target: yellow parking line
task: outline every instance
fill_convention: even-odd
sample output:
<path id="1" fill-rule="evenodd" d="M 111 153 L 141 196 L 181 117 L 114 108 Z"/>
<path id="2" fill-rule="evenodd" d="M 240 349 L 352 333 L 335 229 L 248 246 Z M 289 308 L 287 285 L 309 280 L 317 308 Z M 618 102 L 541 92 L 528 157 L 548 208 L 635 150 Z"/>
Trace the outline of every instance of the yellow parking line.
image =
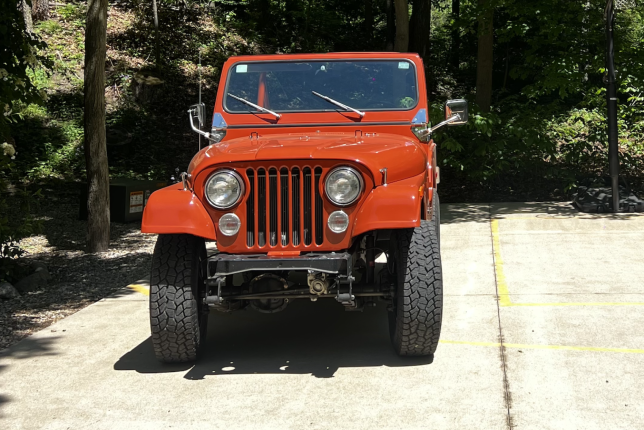
<path id="1" fill-rule="evenodd" d="M 502 306 L 511 306 L 512 304 L 509 294 L 509 290 L 507 284 L 503 268 L 503 263 L 500 252 L 499 227 L 498 220 L 494 219 L 491 222 L 491 226 L 493 239 L 494 259 L 494 263 L 496 275 L 497 290 L 501 307 Z"/>
<path id="2" fill-rule="evenodd" d="M 644 306 L 644 303 L 638 302 L 593 302 L 571 303 L 513 303 L 510 297 L 509 289 L 504 271 L 500 248 L 499 219 L 491 219 L 491 225 L 494 260 L 494 265 L 496 277 L 498 297 L 500 306 L 505 307 L 535 307 L 558 306 Z"/>
<path id="3" fill-rule="evenodd" d="M 142 294 L 149 296 L 149 287 L 145 285 L 139 284 L 132 284 L 127 286 L 127 288 Z"/>
<path id="4" fill-rule="evenodd" d="M 644 349 L 611 348 L 590 347 L 576 346 L 546 345 L 514 344 L 503 343 L 503 346 L 507 348 L 526 349 L 560 350 L 584 351 L 601 352 L 629 353 L 640 354 L 644 354 Z M 501 343 L 489 342 L 476 342 L 460 341 L 440 340 L 439 343 L 450 344 L 454 344 L 478 346 L 493 347 L 500 347 Z"/>
<path id="5" fill-rule="evenodd" d="M 644 303 L 638 302 L 580 302 L 576 303 L 570 302 L 564 302 L 560 303 L 511 303 L 503 306 L 522 307 L 529 307 L 552 306 L 644 306 Z"/>
<path id="6" fill-rule="evenodd" d="M 644 221 L 644 215 L 637 213 L 633 214 L 619 214 L 616 216 L 613 214 L 604 214 L 604 216 L 591 216 L 599 214 L 592 214 L 590 216 L 568 215 L 556 215 L 536 214 L 533 216 L 505 216 L 501 214 L 493 215 L 492 214 L 491 219 L 496 220 L 567 220 L 575 219 L 582 220 L 596 220 L 600 219 L 619 220 L 627 220 L 631 221 L 635 220 Z"/>

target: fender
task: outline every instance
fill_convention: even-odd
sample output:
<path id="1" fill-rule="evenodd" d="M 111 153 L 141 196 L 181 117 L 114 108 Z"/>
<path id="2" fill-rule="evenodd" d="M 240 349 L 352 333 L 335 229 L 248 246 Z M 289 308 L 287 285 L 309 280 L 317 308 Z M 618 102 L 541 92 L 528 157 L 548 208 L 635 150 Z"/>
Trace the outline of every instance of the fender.
<path id="1" fill-rule="evenodd" d="M 352 235 L 357 236 L 368 231 L 386 229 L 393 229 L 412 228 L 420 226 L 421 218 L 421 206 L 426 178 L 426 172 L 414 177 L 374 188 L 361 207 L 355 219 Z"/>
<path id="2" fill-rule="evenodd" d="M 216 240 L 216 231 L 212 220 L 201 202 L 192 192 L 184 190 L 182 184 L 175 184 L 152 193 L 144 210 L 141 231 L 145 233 L 168 234 L 189 234 L 211 240 Z"/>

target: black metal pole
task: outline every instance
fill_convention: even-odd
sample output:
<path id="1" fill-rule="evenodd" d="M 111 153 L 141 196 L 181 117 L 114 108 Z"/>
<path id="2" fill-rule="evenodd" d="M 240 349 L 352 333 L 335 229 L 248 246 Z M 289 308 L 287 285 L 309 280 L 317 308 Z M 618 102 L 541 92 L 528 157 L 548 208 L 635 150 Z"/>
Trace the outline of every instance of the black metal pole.
<path id="1" fill-rule="evenodd" d="M 608 112 L 608 124 L 609 164 L 612 187 L 612 192 L 613 212 L 616 213 L 620 211 L 619 203 L 620 199 L 619 194 L 619 166 L 618 139 L 617 105 L 616 80 L 614 62 L 614 41 L 613 30 L 615 18 L 614 0 L 610 0 L 607 8 L 606 25 L 607 47 L 607 92 L 606 92 Z"/>

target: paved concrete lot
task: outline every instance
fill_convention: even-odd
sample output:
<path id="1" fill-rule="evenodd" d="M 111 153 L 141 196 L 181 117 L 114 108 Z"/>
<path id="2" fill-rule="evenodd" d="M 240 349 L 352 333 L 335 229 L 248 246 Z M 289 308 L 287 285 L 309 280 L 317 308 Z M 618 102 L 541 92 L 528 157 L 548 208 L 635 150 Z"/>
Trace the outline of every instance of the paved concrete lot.
<path id="1" fill-rule="evenodd" d="M 117 297 L 105 299 L 0 353 L 0 429 L 160 429 L 247 428 L 270 429 L 429 429 L 516 429 L 631 429 L 644 427 L 644 256 L 644 216 L 632 215 L 581 215 L 564 204 L 444 205 L 441 237 L 444 275 L 445 309 L 441 344 L 433 361 L 396 358 L 389 344 L 386 311 L 381 306 L 352 314 L 333 302 L 295 302 L 283 312 L 269 316 L 248 311 L 228 315 L 211 314 L 207 350 L 196 366 L 168 366 L 157 363 L 150 348 L 146 293 L 125 290 Z"/>

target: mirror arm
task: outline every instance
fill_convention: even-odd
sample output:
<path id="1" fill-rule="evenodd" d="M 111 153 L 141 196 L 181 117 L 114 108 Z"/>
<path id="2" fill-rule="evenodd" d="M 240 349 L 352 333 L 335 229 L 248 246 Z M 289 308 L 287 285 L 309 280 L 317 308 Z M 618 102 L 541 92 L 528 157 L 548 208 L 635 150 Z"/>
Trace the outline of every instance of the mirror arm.
<path id="1" fill-rule="evenodd" d="M 458 114 L 454 114 L 453 116 L 446 120 L 429 129 L 431 133 L 444 126 L 456 121 L 460 121 L 461 119 L 460 115 Z"/>
<path id="2" fill-rule="evenodd" d="M 444 126 L 454 122 L 459 120 L 460 122 L 461 118 L 459 114 L 454 114 L 453 116 L 431 128 L 428 128 L 422 131 L 422 137 L 425 137 L 430 135 L 435 131 Z"/>
<path id="3" fill-rule="evenodd" d="M 194 131 L 208 139 L 210 139 L 210 133 L 202 131 L 194 126 L 193 118 L 193 114 L 194 114 L 196 110 L 194 109 L 189 109 L 188 111 L 190 124 L 193 131 Z"/>

